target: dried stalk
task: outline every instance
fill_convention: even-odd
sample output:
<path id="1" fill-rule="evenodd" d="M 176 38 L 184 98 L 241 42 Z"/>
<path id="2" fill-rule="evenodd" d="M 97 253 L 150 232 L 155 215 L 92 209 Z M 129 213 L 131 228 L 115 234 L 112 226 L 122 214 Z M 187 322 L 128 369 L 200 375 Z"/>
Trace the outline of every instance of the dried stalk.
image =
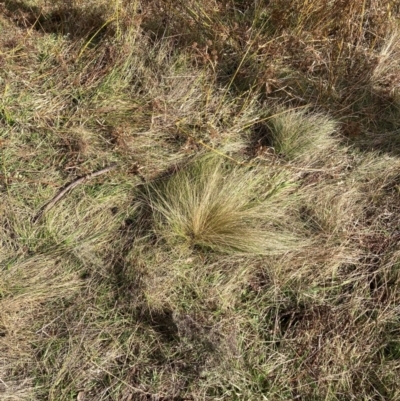
<path id="1" fill-rule="evenodd" d="M 34 217 L 31 222 L 35 223 L 38 222 L 46 212 L 47 212 L 70 191 L 79 185 L 88 180 L 96 177 L 106 173 L 115 169 L 117 166 L 114 164 L 95 172 L 91 173 L 79 178 L 72 182 L 68 185 L 60 190 L 51 200 L 41 207 L 39 211 Z"/>

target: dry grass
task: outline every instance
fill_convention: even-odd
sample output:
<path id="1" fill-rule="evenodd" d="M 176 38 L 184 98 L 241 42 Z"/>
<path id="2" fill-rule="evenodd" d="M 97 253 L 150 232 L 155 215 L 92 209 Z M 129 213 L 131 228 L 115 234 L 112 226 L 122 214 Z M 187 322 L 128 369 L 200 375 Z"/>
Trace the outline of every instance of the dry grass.
<path id="1" fill-rule="evenodd" d="M 0 7 L 0 400 L 98 401 L 303 400 L 349 401 L 356 400 L 400 400 L 398 381 L 400 370 L 400 286 L 399 241 L 400 212 L 399 81 L 400 72 L 399 7 L 393 0 L 339 1 L 273 0 L 269 2 L 235 1 L 89 1 L 6 1 Z M 34 215 L 63 185 L 115 162 L 117 170 L 81 184 L 35 223 Z"/>
<path id="2" fill-rule="evenodd" d="M 290 191 L 285 190 L 292 184 L 284 181 L 282 174 L 268 177 L 268 171 L 254 168 L 250 170 L 244 166 L 231 166 L 218 155 L 210 155 L 191 162 L 189 165 L 180 166 L 172 176 L 163 178 L 144 188 L 142 204 L 137 206 L 144 211 L 150 208 L 155 232 L 170 243 L 176 245 L 180 242 L 190 247 L 203 247 L 225 252 L 247 252 L 257 254 L 267 254 L 271 252 L 284 252 L 294 241 L 293 234 L 296 230 L 294 221 L 289 220 L 285 214 L 290 212 L 291 197 Z"/>
<path id="3" fill-rule="evenodd" d="M 276 153 L 289 160 L 294 160 L 299 159 L 305 164 L 314 162 L 322 158 L 334 150 L 337 141 L 333 136 L 337 129 L 337 123 L 326 116 L 314 113 L 309 116 L 305 110 L 290 110 L 278 112 L 269 118 L 268 122 L 268 126 L 270 130 L 271 143 Z"/>

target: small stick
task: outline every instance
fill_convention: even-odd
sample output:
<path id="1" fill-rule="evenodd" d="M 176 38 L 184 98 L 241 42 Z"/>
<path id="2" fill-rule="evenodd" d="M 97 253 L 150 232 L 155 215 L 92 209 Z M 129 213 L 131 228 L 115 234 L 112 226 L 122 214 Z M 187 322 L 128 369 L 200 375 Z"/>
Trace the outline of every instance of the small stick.
<path id="1" fill-rule="evenodd" d="M 44 214 L 48 211 L 60 200 L 70 191 L 82 183 L 88 180 L 113 170 L 117 167 L 115 163 L 105 168 L 93 173 L 91 173 L 77 179 L 59 191 L 51 200 L 41 207 L 39 211 L 32 220 L 33 223 L 35 223 L 41 219 Z"/>

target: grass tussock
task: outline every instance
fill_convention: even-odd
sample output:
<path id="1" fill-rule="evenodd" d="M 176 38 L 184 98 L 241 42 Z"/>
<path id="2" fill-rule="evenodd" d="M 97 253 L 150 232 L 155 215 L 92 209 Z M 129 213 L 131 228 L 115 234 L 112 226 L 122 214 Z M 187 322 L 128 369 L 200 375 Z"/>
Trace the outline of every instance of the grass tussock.
<path id="1" fill-rule="evenodd" d="M 197 246 L 227 252 L 236 251 L 263 254 L 285 250 L 294 237 L 288 228 L 279 230 L 278 225 L 284 226 L 285 204 L 291 204 L 290 193 L 284 190 L 291 184 L 284 181 L 281 176 L 271 176 L 270 181 L 262 179 L 261 172 L 256 169 L 252 171 L 244 166 L 233 166 L 217 156 L 207 156 L 199 159 L 179 168 L 177 172 L 145 188 L 144 193 L 144 202 L 150 207 L 155 231 L 170 243 L 181 242 L 190 247 Z M 291 232 L 296 231 L 293 225 Z"/>
<path id="2" fill-rule="evenodd" d="M 291 161 L 299 159 L 304 163 L 315 161 L 316 158 L 320 158 L 334 150 L 337 142 L 333 135 L 337 130 L 337 122 L 329 117 L 319 114 L 314 113 L 308 114 L 306 110 L 288 110 L 278 112 L 269 119 L 267 123 L 270 131 L 270 139 L 273 147 L 276 153 Z"/>
<path id="3" fill-rule="evenodd" d="M 0 399 L 18 401 L 95 401 L 322 400 L 326 401 L 399 400 L 400 348 L 400 277 L 399 252 L 400 202 L 399 79 L 400 73 L 399 8 L 395 1 L 272 0 L 268 2 L 227 0 L 221 1 L 76 1 L 8 0 L 0 3 Z M 37 220 L 33 219 L 41 208 L 72 181 L 115 163 L 114 171 L 80 183 Z"/>

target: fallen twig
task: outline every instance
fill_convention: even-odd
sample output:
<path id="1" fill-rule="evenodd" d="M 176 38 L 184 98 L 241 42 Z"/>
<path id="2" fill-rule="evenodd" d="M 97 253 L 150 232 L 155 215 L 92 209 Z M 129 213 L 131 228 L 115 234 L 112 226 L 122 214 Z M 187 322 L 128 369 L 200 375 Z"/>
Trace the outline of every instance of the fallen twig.
<path id="1" fill-rule="evenodd" d="M 117 166 L 114 164 L 93 173 L 91 173 L 77 179 L 69 184 L 65 187 L 60 190 L 51 200 L 41 207 L 39 211 L 32 220 L 33 224 L 34 223 L 40 220 L 44 214 L 48 211 L 60 200 L 70 191 L 79 185 L 88 180 L 108 172 L 115 169 Z"/>

